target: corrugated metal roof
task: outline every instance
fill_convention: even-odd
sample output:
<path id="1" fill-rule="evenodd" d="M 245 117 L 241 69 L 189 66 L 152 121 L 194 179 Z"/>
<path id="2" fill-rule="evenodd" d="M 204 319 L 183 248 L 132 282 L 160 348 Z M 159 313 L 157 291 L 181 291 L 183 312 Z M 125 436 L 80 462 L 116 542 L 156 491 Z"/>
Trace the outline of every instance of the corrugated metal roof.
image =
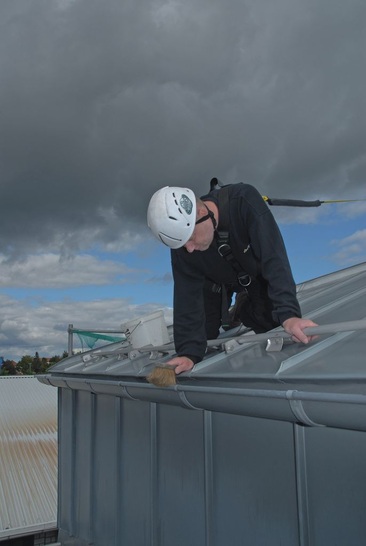
<path id="1" fill-rule="evenodd" d="M 257 342 L 243 343 L 243 339 L 228 342 L 221 338 L 217 350 L 212 349 L 201 363 L 197 364 L 191 372 L 179 375 L 177 386 L 159 389 L 147 383 L 145 379 L 157 363 L 169 359 L 174 350 L 167 345 L 164 351 L 156 348 L 135 350 L 126 343 L 112 345 L 68 358 L 54 366 L 42 381 L 57 386 L 118 394 L 133 399 L 166 401 L 168 403 L 212 410 L 225 411 L 226 405 L 229 411 L 271 418 L 295 419 L 308 424 L 324 419 L 323 424 L 366 430 L 366 360 L 364 355 L 366 344 L 366 329 L 348 331 L 343 327 L 338 331 L 322 335 L 308 345 L 296 344 L 285 340 L 280 351 L 269 352 L 266 341 L 259 337 Z M 322 325 L 366 319 L 366 262 L 350 268 L 303 283 L 298 286 L 298 295 L 303 315 Z M 346 404 L 332 417 L 328 404 L 327 415 L 323 414 L 323 402 Z M 276 399 L 283 402 L 272 403 Z"/>
<path id="2" fill-rule="evenodd" d="M 33 376 L 9 376 L 0 378 L 0 454 L 1 459 L 0 472 L 0 540 L 7 537 L 56 528 L 57 504 L 57 390 L 45 387 Z"/>

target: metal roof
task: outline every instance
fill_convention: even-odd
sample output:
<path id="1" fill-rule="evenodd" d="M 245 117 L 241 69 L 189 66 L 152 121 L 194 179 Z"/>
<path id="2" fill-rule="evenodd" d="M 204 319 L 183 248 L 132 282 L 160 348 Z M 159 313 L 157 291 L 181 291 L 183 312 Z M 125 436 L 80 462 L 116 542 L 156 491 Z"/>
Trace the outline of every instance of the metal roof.
<path id="1" fill-rule="evenodd" d="M 287 340 L 279 328 L 271 334 L 281 339 L 279 344 L 267 341 L 267 334 L 245 342 L 245 335 L 235 339 L 228 339 L 234 332 L 229 332 L 213 343 L 204 360 L 196 365 L 192 371 L 179 376 L 177 385 L 167 388 L 158 388 L 147 383 L 146 378 L 157 363 L 167 361 L 175 351 L 171 344 L 161 347 L 148 347 L 136 350 L 127 342 L 115 344 L 70 357 L 56 364 L 41 381 L 56 386 L 113 394 L 139 400 L 161 401 L 191 408 L 215 410 L 299 422 L 310 425 L 326 425 L 366 431 L 366 361 L 365 357 L 366 335 L 366 262 L 298 285 L 298 295 L 303 314 L 321 325 L 334 325 L 308 345 L 296 344 Z"/>
<path id="2" fill-rule="evenodd" d="M 0 452 L 1 456 L 0 475 L 0 539 L 56 528 L 57 502 L 57 389 L 46 388 L 33 376 L 6 376 L 0 378 Z"/>

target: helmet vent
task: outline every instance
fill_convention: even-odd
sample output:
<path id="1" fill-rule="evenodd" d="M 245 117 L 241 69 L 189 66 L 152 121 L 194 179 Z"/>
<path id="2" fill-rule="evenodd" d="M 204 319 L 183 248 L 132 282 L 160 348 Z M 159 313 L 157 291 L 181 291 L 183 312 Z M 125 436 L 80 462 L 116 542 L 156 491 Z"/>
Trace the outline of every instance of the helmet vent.
<path id="1" fill-rule="evenodd" d="M 172 216 L 169 216 L 169 219 L 177 221 L 177 218 Z"/>

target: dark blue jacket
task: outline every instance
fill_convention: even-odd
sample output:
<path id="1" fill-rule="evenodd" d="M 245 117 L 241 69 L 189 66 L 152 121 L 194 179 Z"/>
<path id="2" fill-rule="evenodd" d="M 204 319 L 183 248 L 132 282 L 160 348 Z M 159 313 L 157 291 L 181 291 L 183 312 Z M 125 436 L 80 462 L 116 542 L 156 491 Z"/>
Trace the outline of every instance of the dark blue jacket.
<path id="1" fill-rule="evenodd" d="M 266 283 L 268 295 L 273 307 L 273 319 L 281 325 L 287 318 L 302 316 L 296 294 L 296 289 L 283 239 L 273 215 L 259 193 L 253 186 L 246 184 L 235 184 L 230 187 L 229 207 L 230 215 L 229 241 L 234 256 L 246 273 Z M 208 250 L 188 253 L 184 247 L 171 251 L 172 267 L 174 282 L 174 337 L 177 354 L 181 356 L 192 356 L 196 363 L 203 358 L 206 349 L 205 318 L 203 295 L 203 288 L 207 279 L 219 284 L 236 284 L 237 273 L 227 261 L 218 254 L 215 239 Z M 214 190 L 200 199 L 213 201 L 218 207 L 217 193 L 221 190 Z M 248 251 L 248 241 L 250 246 Z"/>

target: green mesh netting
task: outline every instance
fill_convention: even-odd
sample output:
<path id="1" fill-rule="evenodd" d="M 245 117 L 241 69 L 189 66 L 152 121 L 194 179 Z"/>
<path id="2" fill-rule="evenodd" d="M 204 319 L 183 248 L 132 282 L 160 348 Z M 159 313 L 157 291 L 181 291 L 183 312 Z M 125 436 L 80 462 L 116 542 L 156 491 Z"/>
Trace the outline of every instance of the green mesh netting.
<path id="1" fill-rule="evenodd" d="M 107 341 L 112 343 L 125 341 L 127 337 L 123 336 L 114 336 L 100 333 L 96 333 L 87 331 L 79 330 L 73 330 L 73 333 L 77 334 L 83 349 L 85 345 L 91 349 L 92 349 L 99 340 Z"/>

